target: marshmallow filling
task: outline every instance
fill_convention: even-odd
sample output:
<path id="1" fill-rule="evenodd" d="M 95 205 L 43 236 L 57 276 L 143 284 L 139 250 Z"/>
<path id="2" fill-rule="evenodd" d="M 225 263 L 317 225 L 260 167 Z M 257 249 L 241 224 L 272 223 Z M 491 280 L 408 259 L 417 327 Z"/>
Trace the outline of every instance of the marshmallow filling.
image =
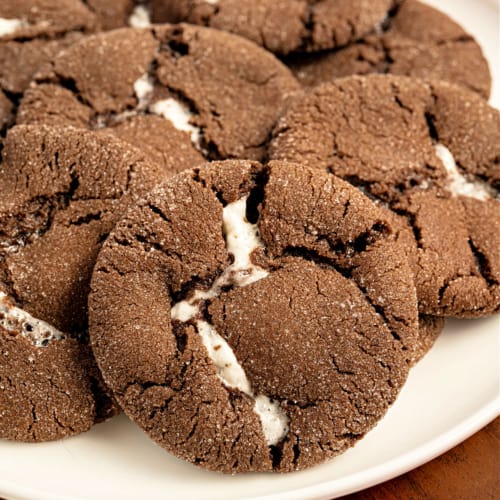
<path id="1" fill-rule="evenodd" d="M 436 154 L 442 162 L 448 174 L 448 189 L 456 196 L 464 196 L 473 198 L 484 201 L 496 197 L 497 194 L 495 189 L 485 182 L 477 179 L 472 181 L 466 178 L 459 170 L 452 154 L 443 144 L 437 144 L 435 147 Z"/>
<path id="2" fill-rule="evenodd" d="M 30 341 L 36 347 L 45 347 L 55 340 L 61 340 L 65 338 L 64 334 L 44 321 L 35 318 L 25 311 L 11 304 L 6 294 L 0 291 L 0 325 L 5 331 L 18 333 Z"/>
<path id="3" fill-rule="evenodd" d="M 268 276 L 269 272 L 251 262 L 251 256 L 254 251 L 262 246 L 256 225 L 249 223 L 246 219 L 247 198 L 243 198 L 225 206 L 223 212 L 223 226 L 228 254 L 233 256 L 233 261 L 207 291 L 197 290 L 190 298 L 177 303 L 171 308 L 171 319 L 183 322 L 194 320 L 198 333 L 201 337 L 209 355 L 216 368 L 217 375 L 226 387 L 235 388 L 251 397 L 254 401 L 254 410 L 260 418 L 264 435 L 269 446 L 276 445 L 285 437 L 289 429 L 288 417 L 283 411 L 279 403 L 264 395 L 255 395 L 243 368 L 239 363 L 234 353 L 229 345 L 208 322 L 197 318 L 201 311 L 202 301 L 217 297 L 225 286 L 247 286 Z"/>

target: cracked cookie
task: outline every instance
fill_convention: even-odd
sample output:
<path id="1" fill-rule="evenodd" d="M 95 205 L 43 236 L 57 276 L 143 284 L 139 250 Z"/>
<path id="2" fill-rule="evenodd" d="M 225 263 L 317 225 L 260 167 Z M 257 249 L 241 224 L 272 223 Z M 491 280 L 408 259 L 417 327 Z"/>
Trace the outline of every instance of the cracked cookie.
<path id="1" fill-rule="evenodd" d="M 289 471 L 303 469 L 335 456 L 351 446 L 376 424 L 397 396 L 414 358 L 417 338 L 417 302 L 411 270 L 394 237 L 382 210 L 351 185 L 328 173 L 284 162 L 271 162 L 267 167 L 255 162 L 230 160 L 183 172 L 151 192 L 118 223 L 101 250 L 93 274 L 89 304 L 90 342 L 103 375 L 125 412 L 156 442 L 178 457 L 205 468 L 230 473 L 252 471 Z"/>
<path id="2" fill-rule="evenodd" d="M 357 41 L 339 49 L 306 55 L 298 55 L 287 59 L 286 63 L 305 87 L 310 87 L 354 74 L 389 73 L 421 78 L 443 80 L 455 83 L 474 91 L 486 98 L 490 95 L 491 78 L 487 62 L 480 47 L 475 40 L 456 23 L 443 13 L 416 0 L 404 0 L 392 10 L 380 29 Z"/>
<path id="3" fill-rule="evenodd" d="M 98 31 L 111 29 L 126 25 L 130 22 L 134 7 L 134 0 L 1 0 L 0 5 L 0 133 L 14 121 L 15 109 L 36 72 L 46 64 L 62 50 L 71 46 L 85 35 Z M 11 103 L 8 114 L 4 115 L 4 109 L 1 103 L 4 93 Z"/>
<path id="4" fill-rule="evenodd" d="M 0 170 L 0 438 L 25 441 L 46 441 L 80 433 L 117 412 L 117 408 L 102 380 L 88 344 L 87 299 L 92 269 L 99 249 L 118 217 L 132 200 L 166 178 L 161 168 L 143 159 L 144 154 L 113 137 L 97 136 L 86 131 L 64 128 L 17 126 L 8 132 L 1 155 Z"/>
<path id="5" fill-rule="evenodd" d="M 419 80 L 390 75 L 373 75 L 362 77 L 349 77 L 318 87 L 290 109 L 275 129 L 269 152 L 270 158 L 293 161 L 322 170 L 327 170 L 350 182 L 399 216 L 402 229 L 413 241 L 412 261 L 416 281 L 420 312 L 427 315 L 466 317 L 477 317 L 500 311 L 500 112 L 490 106 L 477 94 L 444 82 L 427 83 Z"/>
<path id="6" fill-rule="evenodd" d="M 187 22 L 230 32 L 249 39 L 274 53 L 283 55 L 299 51 L 314 51 L 342 46 L 363 36 L 381 25 L 396 2 L 392 0 L 150 0 L 150 5 L 153 22 Z"/>
<path id="7" fill-rule="evenodd" d="M 161 144 L 166 134 L 197 158 L 200 154 L 209 159 L 243 158 L 258 159 L 263 157 L 272 128 L 289 99 L 300 87 L 287 68 L 270 53 L 248 41 L 230 34 L 206 28 L 186 25 L 167 25 L 144 29 L 127 28 L 90 37 L 66 50 L 53 60 L 50 70 L 38 75 L 38 84 L 26 93 L 18 112 L 18 123 L 70 125 L 101 131 L 108 129 L 139 147 L 146 145 L 162 155 Z"/>

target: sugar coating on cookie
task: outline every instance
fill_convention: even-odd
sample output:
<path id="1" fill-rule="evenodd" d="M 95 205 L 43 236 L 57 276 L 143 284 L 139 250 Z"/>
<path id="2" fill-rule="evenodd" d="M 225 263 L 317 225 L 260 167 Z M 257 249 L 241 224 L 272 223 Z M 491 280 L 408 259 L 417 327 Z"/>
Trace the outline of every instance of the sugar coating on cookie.
<path id="1" fill-rule="evenodd" d="M 90 335 L 93 348 L 107 383 L 112 387 L 123 409 L 154 441 L 177 456 L 202 467 L 230 473 L 253 471 L 290 471 L 306 468 L 344 451 L 375 425 L 395 398 L 415 358 L 418 324 L 415 292 L 411 270 L 380 208 L 352 187 L 329 174 L 275 161 L 266 166 L 246 161 L 215 162 L 182 173 L 156 189 L 129 211 L 107 240 L 95 266 L 89 300 Z"/>
<path id="2" fill-rule="evenodd" d="M 118 412 L 118 408 L 102 379 L 88 344 L 87 298 L 91 273 L 100 247 L 120 214 L 134 198 L 146 192 L 167 177 L 160 167 L 145 160 L 142 153 L 114 137 L 68 128 L 18 126 L 10 129 L 3 143 L 0 161 L 0 327 L 0 356 L 3 361 L 0 373 L 0 438 L 33 442 L 53 440 L 81 433 Z"/>
<path id="3" fill-rule="evenodd" d="M 182 24 L 155 26 L 143 29 L 127 28 L 86 38 L 54 57 L 46 71 L 37 73 L 37 83 L 26 94 L 19 108 L 16 123 L 35 124 L 68 125 L 114 133 L 148 153 L 154 150 L 156 159 L 163 156 L 166 164 L 169 153 L 162 146 L 162 137 L 171 124 L 172 138 L 165 143 L 175 142 L 201 159 L 248 158 L 261 159 L 265 154 L 268 138 L 277 118 L 300 87 L 288 69 L 273 55 L 242 38 L 212 29 Z M 158 131 L 158 118 L 166 119 Z M 176 168 L 171 158 L 168 168 Z"/>
<path id="4" fill-rule="evenodd" d="M 0 59 L 2 63 L 0 69 L 0 93 L 7 95 L 12 104 L 12 111 L 16 111 L 20 99 L 38 70 L 50 61 L 56 54 L 75 43 L 86 35 L 104 29 L 110 29 L 125 24 L 124 19 L 120 20 L 121 15 L 132 6 L 133 0 L 115 0 L 111 3 L 107 0 L 1 0 L 0 5 Z M 0 133 L 15 123 L 13 119 L 3 120 L 0 108 Z"/>
<path id="5" fill-rule="evenodd" d="M 382 24 L 389 12 L 397 2 L 390 0 L 377 0 L 369 2 L 356 0 L 319 0 L 312 2 L 308 0 L 170 0 L 152 0 L 150 4 L 154 22 L 187 22 L 230 32 L 249 39 L 271 51 L 281 55 L 296 52 L 314 51 L 340 47 L 369 33 Z"/>
<path id="6" fill-rule="evenodd" d="M 447 82 L 428 81 L 392 75 L 370 75 L 344 78 L 318 87 L 293 104 L 280 120 L 274 131 L 269 150 L 270 159 L 294 161 L 314 168 L 325 169 L 343 178 L 393 212 L 407 245 L 415 273 L 421 314 L 458 317 L 479 317 L 500 311 L 500 179 L 498 173 L 498 159 L 500 155 L 500 112 L 475 93 Z"/>
<path id="7" fill-rule="evenodd" d="M 489 96 L 491 88 L 491 76 L 487 61 L 477 41 L 459 25 L 444 13 L 423 2 L 415 0 L 401 0 L 396 3 L 382 23 L 369 33 L 335 50 L 295 55 L 284 60 L 305 88 L 310 88 L 340 78 L 352 75 L 365 75 L 373 73 L 406 75 L 413 77 L 448 81 L 462 86 L 478 93 L 485 98 Z"/>

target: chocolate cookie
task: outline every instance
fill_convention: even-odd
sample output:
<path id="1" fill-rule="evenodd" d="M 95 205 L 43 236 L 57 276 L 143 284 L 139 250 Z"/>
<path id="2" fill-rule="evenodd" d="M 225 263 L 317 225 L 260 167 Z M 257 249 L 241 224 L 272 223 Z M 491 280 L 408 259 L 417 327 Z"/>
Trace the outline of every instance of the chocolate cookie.
<path id="1" fill-rule="evenodd" d="M 156 442 L 175 455 L 202 467 L 230 473 L 249 471 L 289 471 L 306 468 L 344 451 L 375 425 L 398 394 L 414 357 L 417 332 L 416 296 L 410 269 L 394 239 L 382 210 L 349 184 L 327 173 L 277 161 L 264 167 L 256 162 L 234 161 L 218 162 L 180 174 L 157 189 L 129 211 L 113 230 L 98 258 L 92 279 L 89 309 L 91 343 L 103 375 L 126 413 Z"/>
<path id="2" fill-rule="evenodd" d="M 414 241 L 414 268 L 421 314 L 471 318 L 500 311 L 500 168 L 500 112 L 492 108 L 477 94 L 447 83 L 429 83 L 404 77 L 373 75 L 365 77 L 351 77 L 318 87 L 290 109 L 277 126 L 269 152 L 271 158 L 298 162 L 322 170 L 326 169 L 352 183 L 400 216 L 402 226 L 406 226 Z"/>
<path id="3" fill-rule="evenodd" d="M 125 26 L 130 23 L 139 24 L 145 20 L 140 5 L 134 7 L 134 0 L 1 0 L 0 5 L 0 131 L 5 130 L 6 124 L 2 117 L 1 94 L 6 93 L 11 103 L 11 114 L 15 113 L 15 108 L 36 72 L 52 59 L 62 50 L 69 47 L 85 35 L 98 31 L 112 29 Z M 12 122 L 12 115 L 7 122 Z"/>
<path id="4" fill-rule="evenodd" d="M 106 31 L 123 27 L 133 23 L 137 15 L 136 12 L 137 8 L 135 0 L 83 0 L 83 3 L 96 15 L 100 30 Z"/>
<path id="5" fill-rule="evenodd" d="M 0 132 L 8 127 L 14 120 L 13 115 L 13 111 L 14 105 L 0 89 Z"/>
<path id="6" fill-rule="evenodd" d="M 1 0 L 0 5 L 0 90 L 6 94 L 15 105 L 29 84 L 35 72 L 63 48 L 69 46 L 85 33 L 89 33 L 97 29 L 98 21 L 96 17 L 81 0 Z"/>
<path id="7" fill-rule="evenodd" d="M 436 316 L 419 315 L 419 330 L 417 346 L 416 348 L 415 363 L 419 361 L 428 353 L 443 330 L 445 326 L 445 318 Z"/>
<path id="8" fill-rule="evenodd" d="M 18 123 L 68 124 L 79 127 L 101 130 L 132 121 L 137 131 L 144 123 L 148 130 L 139 133 L 141 140 L 158 149 L 160 141 L 148 134 L 156 125 L 158 115 L 169 123 L 162 125 L 176 135 L 176 140 L 212 159 L 239 158 L 260 159 L 264 154 L 271 130 L 291 94 L 301 88 L 288 69 L 269 53 L 250 42 L 230 34 L 206 28 L 186 25 L 166 25 L 147 29 L 123 29 L 90 37 L 60 54 L 52 61 L 51 70 L 39 75 L 37 85 L 26 93 L 19 110 Z"/>
<path id="9" fill-rule="evenodd" d="M 356 74 L 387 73 L 430 79 L 438 79 L 456 83 L 472 90 L 486 98 L 490 95 L 491 78 L 487 62 L 477 42 L 456 23 L 443 13 L 429 6 L 414 0 L 404 0 L 394 8 L 379 30 L 357 41 L 337 50 L 288 58 L 286 62 L 304 86 L 311 87 L 338 78 Z"/>
<path id="10" fill-rule="evenodd" d="M 27 441 L 45 441 L 80 433 L 115 413 L 117 409 L 102 381 L 88 345 L 87 316 L 87 298 L 93 266 L 100 246 L 127 204 L 166 177 L 160 168 L 144 160 L 142 153 L 113 137 L 100 136 L 84 131 L 71 129 L 19 126 L 10 130 L 5 141 L 0 166 L 0 438 Z"/>
<path id="11" fill-rule="evenodd" d="M 231 32 L 251 40 L 272 52 L 279 54 L 286 54 L 297 51 L 314 51 L 342 46 L 363 36 L 381 25 L 396 1 L 391 0 L 233 0 L 150 0 L 153 22 L 187 22 Z"/>

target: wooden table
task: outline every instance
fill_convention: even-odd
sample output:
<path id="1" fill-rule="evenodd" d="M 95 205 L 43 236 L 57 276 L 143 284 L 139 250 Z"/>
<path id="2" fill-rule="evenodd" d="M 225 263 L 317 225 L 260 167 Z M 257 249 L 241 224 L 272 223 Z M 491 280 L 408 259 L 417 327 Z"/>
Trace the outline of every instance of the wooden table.
<path id="1" fill-rule="evenodd" d="M 500 417 L 464 442 L 443 455 L 420 467 L 394 479 L 358 493 L 343 497 L 344 500 L 415 500 L 426 499 L 439 500 L 443 499 L 462 500 L 500 500 Z"/>

